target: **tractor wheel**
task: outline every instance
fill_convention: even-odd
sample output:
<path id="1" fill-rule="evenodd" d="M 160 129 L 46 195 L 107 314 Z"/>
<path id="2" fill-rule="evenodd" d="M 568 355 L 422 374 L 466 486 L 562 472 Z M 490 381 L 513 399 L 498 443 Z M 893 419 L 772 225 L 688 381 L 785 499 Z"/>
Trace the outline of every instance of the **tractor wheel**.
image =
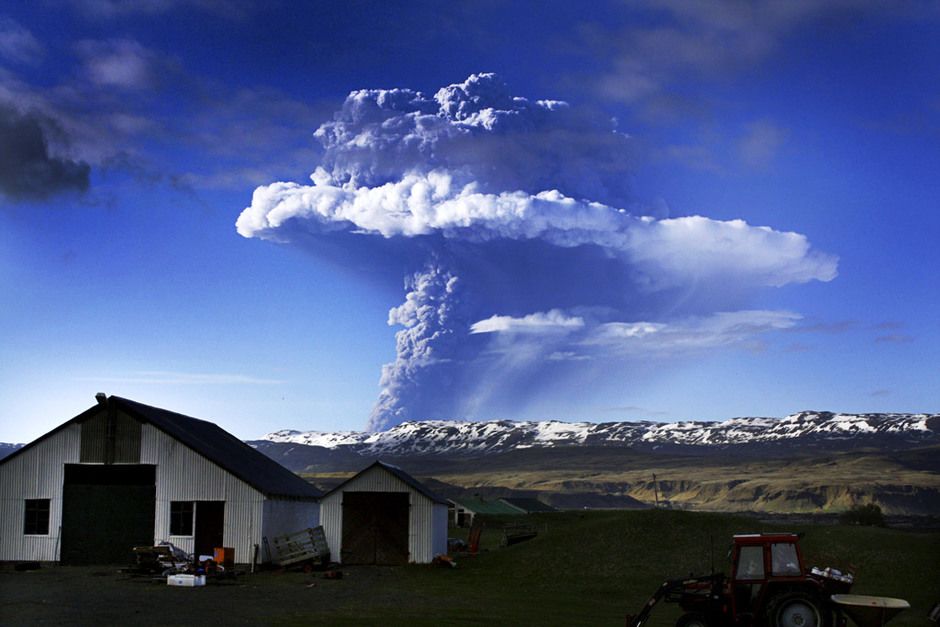
<path id="1" fill-rule="evenodd" d="M 710 627 L 704 616 L 697 613 L 691 612 L 683 615 L 676 621 L 676 627 Z"/>
<path id="2" fill-rule="evenodd" d="M 822 608 L 819 600 L 805 593 L 796 592 L 781 595 L 771 600 L 768 605 L 767 618 L 767 624 L 771 627 L 829 627 L 828 615 Z"/>

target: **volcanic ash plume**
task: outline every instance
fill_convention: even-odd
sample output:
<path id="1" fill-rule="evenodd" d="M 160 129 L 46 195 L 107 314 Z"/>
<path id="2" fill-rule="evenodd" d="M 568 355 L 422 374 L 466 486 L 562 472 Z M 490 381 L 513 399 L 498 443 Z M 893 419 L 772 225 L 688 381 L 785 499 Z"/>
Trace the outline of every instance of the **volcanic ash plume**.
<path id="1" fill-rule="evenodd" d="M 351 93 L 333 119 L 314 133 L 325 149 L 308 185 L 282 181 L 259 187 L 236 223 L 239 234 L 308 247 L 314 254 L 355 256 L 358 267 L 387 262 L 390 256 L 413 270 L 405 282 L 406 302 L 390 311 L 388 323 L 404 327 L 396 335 L 397 357 L 382 369 L 381 392 L 369 422 L 371 429 L 382 429 L 408 419 L 481 418 L 524 404 L 524 396 L 566 390 L 566 368 L 596 364 L 598 369 L 650 354 L 684 356 L 754 342 L 758 335 L 795 325 L 800 315 L 784 311 L 752 311 L 742 307 L 756 289 L 835 278 L 837 258 L 813 249 L 804 235 L 748 225 L 742 220 L 720 221 L 697 215 L 661 219 L 626 209 L 631 157 L 630 141 L 612 122 L 555 100 L 530 100 L 516 96 L 493 74 L 480 74 L 439 90 L 433 97 L 409 89 L 362 90 Z"/>
<path id="2" fill-rule="evenodd" d="M 422 374 L 424 370 L 445 367 L 444 363 L 455 353 L 455 345 L 459 340 L 455 328 L 455 293 L 459 279 L 441 268 L 430 265 L 406 280 L 405 286 L 408 291 L 403 304 L 390 310 L 387 324 L 405 327 L 396 333 L 396 361 L 383 366 L 380 383 L 382 388 L 368 425 L 370 430 L 382 430 L 399 423 L 414 413 L 435 411 L 434 397 L 439 390 L 422 389 L 421 382 L 428 378 Z"/>

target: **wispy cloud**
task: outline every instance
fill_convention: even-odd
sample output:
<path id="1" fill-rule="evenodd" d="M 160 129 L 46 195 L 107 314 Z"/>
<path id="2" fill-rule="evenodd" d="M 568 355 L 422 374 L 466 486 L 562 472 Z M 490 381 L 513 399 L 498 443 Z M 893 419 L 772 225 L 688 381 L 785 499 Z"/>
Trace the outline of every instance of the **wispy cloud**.
<path id="1" fill-rule="evenodd" d="M 873 329 L 880 331 L 888 331 L 901 329 L 905 326 L 902 322 L 894 321 L 884 321 L 873 325 Z"/>
<path id="2" fill-rule="evenodd" d="M 229 19 L 242 19 L 254 11 L 255 3 L 250 0 L 72 0 L 71 4 L 86 18 L 111 20 L 137 17 L 151 17 L 182 9 L 194 9 Z"/>
<path id="3" fill-rule="evenodd" d="M 737 151 L 740 161 L 745 165 L 752 168 L 761 169 L 768 167 L 772 162 L 787 139 L 788 131 L 767 120 L 761 120 L 748 124 L 743 134 L 737 142 Z"/>
<path id="4" fill-rule="evenodd" d="M 681 145 L 669 145 L 656 152 L 653 157 L 678 163 L 690 169 L 720 174 L 726 169 L 721 165 L 711 147 L 701 144 L 683 144 Z"/>
<path id="5" fill-rule="evenodd" d="M 164 185 L 191 194 L 207 189 L 241 189 L 276 178 L 295 179 L 307 175 L 307 165 L 317 154 L 309 132 L 335 109 L 335 103 L 301 101 L 270 87 L 232 86 L 189 71 L 176 56 L 129 38 L 84 39 L 70 45 L 77 58 L 75 71 L 64 73 L 60 81 L 52 85 L 41 84 L 36 72 L 19 71 L 13 65 L 0 66 L 0 107 L 21 119 L 40 119 L 48 159 L 83 164 L 105 176 L 114 173 L 126 174 L 149 185 Z M 169 160 L 162 148 L 170 144 L 198 155 L 181 172 L 179 162 Z M 172 97 L 193 113 L 183 116 L 168 113 L 165 107 L 157 106 L 164 97 Z M 0 59 L 3 55 L 3 31 L 16 34 L 13 26 L 0 22 Z M 6 49 L 7 56 L 25 48 L 11 37 Z M 84 196 L 87 204 L 103 202 L 93 194 Z M 15 165 L 23 161 L 10 153 Z"/>
<path id="6" fill-rule="evenodd" d="M 283 380 L 259 378 L 254 376 L 228 373 L 199 373 L 168 371 L 137 371 L 124 375 L 112 375 L 77 377 L 76 380 L 102 383 L 125 384 L 170 385 L 280 385 L 287 382 Z"/>
<path id="7" fill-rule="evenodd" d="M 30 31 L 12 19 L 0 17 L 0 57 L 18 63 L 29 65 L 36 65 L 41 61 L 45 53 L 45 48 L 33 35 Z"/>
<path id="8" fill-rule="evenodd" d="M 0 146 L 4 147 L 0 155 L 0 194 L 14 200 L 38 200 L 69 191 L 83 192 L 88 188 L 90 168 L 88 164 L 51 154 L 49 136 L 62 132 L 56 121 L 36 112 L 22 113 L 0 101 Z"/>
<path id="9" fill-rule="evenodd" d="M 628 355 L 680 354 L 735 346 L 758 347 L 755 343 L 758 336 L 767 332 L 784 330 L 793 327 L 802 317 L 798 314 L 786 311 L 754 310 L 750 311 L 720 312 L 712 315 L 662 323 L 608 323 L 600 325 L 583 343 L 587 345 L 601 346 Z"/>
<path id="10" fill-rule="evenodd" d="M 799 333 L 839 334 L 855 330 L 858 326 L 858 322 L 854 320 L 840 320 L 838 321 L 828 322 L 824 321 L 812 322 L 795 326 L 787 330 L 788 332 Z"/>
<path id="11" fill-rule="evenodd" d="M 584 43 L 607 68 L 594 81 L 594 89 L 601 97 L 629 104 L 655 107 L 682 97 L 688 83 L 726 77 L 749 69 L 761 63 L 782 48 L 784 40 L 800 25 L 825 19 L 830 28 L 850 23 L 861 13 L 895 11 L 895 5 L 860 0 L 781 2 L 766 0 L 755 2 L 699 2 L 684 0 L 648 0 L 630 4 L 630 10 L 638 16 L 626 26 L 590 23 L 583 28 Z M 896 12 L 903 13 L 906 9 L 897 3 Z"/>
<path id="12" fill-rule="evenodd" d="M 555 351 L 549 354 L 546 358 L 548 361 L 555 362 L 579 362 L 591 361 L 593 358 L 589 355 L 584 354 L 569 350 L 562 351 Z"/>
<path id="13" fill-rule="evenodd" d="M 488 333 L 528 333 L 537 334 L 576 329 L 584 327 L 584 318 L 566 315 L 561 311 L 556 309 L 545 312 L 539 312 L 516 318 L 509 316 L 503 316 L 495 315 L 487 319 L 479 321 L 471 325 L 471 334 Z"/>
<path id="14" fill-rule="evenodd" d="M 914 337 L 906 334 L 889 334 L 885 335 L 882 335 L 875 338 L 875 342 L 878 343 L 899 344 L 908 343 L 914 341 Z"/>
<path id="15" fill-rule="evenodd" d="M 85 75 L 91 82 L 100 87 L 114 87 L 128 89 L 146 89 L 152 87 L 170 63 L 161 56 L 132 39 L 112 39 L 104 41 L 86 40 L 78 42 L 75 46 L 76 51 L 82 59 Z"/>

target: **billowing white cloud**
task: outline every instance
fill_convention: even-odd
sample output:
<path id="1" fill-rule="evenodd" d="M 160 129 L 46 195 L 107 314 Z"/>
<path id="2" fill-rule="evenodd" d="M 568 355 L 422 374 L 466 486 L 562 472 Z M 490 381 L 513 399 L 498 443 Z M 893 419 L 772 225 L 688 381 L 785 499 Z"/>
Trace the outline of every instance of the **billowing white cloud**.
<path id="1" fill-rule="evenodd" d="M 240 235 L 305 246 L 315 253 L 361 264 L 418 268 L 406 281 L 406 302 L 390 310 L 388 324 L 398 326 L 395 361 L 383 367 L 380 395 L 370 419 L 370 428 L 381 429 L 406 419 L 455 418 L 514 395 L 531 394 L 552 379 L 554 389 L 563 388 L 566 369 L 647 355 L 686 355 L 740 345 L 752 345 L 762 334 L 791 327 L 799 317 L 788 312 L 743 310 L 747 295 L 762 288 L 834 279 L 837 272 L 837 257 L 814 249 L 805 235 L 734 220 L 718 220 L 699 215 L 672 217 L 631 207 L 627 187 L 632 161 L 630 140 L 609 121 L 562 102 L 515 97 L 497 77 L 483 73 L 441 89 L 432 97 L 409 89 L 362 90 L 351 93 L 339 112 L 315 132 L 324 154 L 311 175 L 312 184 L 277 182 L 258 187 L 235 223 Z"/>
<path id="2" fill-rule="evenodd" d="M 451 174 L 437 169 L 426 174 L 409 173 L 398 181 L 374 187 L 337 186 L 328 184 L 300 185 L 293 183 L 276 183 L 255 189 L 251 205 L 241 213 L 235 225 L 242 236 L 283 240 L 289 231 L 281 229 L 291 221 L 300 221 L 308 231 L 323 232 L 342 230 L 384 237 L 413 237 L 437 233 L 446 238 L 477 242 L 499 239 L 541 240 L 565 249 L 592 244 L 620 257 L 643 275 L 642 281 L 652 288 L 677 285 L 685 281 L 732 278 L 747 285 L 774 286 L 818 280 L 828 281 L 836 276 L 836 258 L 813 250 L 805 236 L 796 233 L 775 231 L 767 227 L 754 227 L 741 220 L 721 221 L 695 216 L 659 220 L 638 216 L 598 203 L 578 201 L 552 189 L 532 195 L 518 190 L 494 194 L 480 193 L 474 182 L 458 183 Z"/>
<path id="3" fill-rule="evenodd" d="M 438 169 L 447 171 L 465 183 L 472 181 L 482 194 L 519 190 L 532 193 L 555 188 L 568 196 L 609 203 L 624 201 L 628 193 L 628 172 L 634 155 L 628 137 L 617 130 L 614 120 L 552 100 L 530 100 L 512 95 L 507 86 L 494 74 L 471 75 L 465 82 L 444 87 L 432 96 L 408 89 L 362 90 L 352 92 L 332 121 L 322 124 L 315 134 L 326 150 L 317 175 L 319 182 L 355 187 L 374 187 L 400 180 L 407 172 L 427 172 Z"/>

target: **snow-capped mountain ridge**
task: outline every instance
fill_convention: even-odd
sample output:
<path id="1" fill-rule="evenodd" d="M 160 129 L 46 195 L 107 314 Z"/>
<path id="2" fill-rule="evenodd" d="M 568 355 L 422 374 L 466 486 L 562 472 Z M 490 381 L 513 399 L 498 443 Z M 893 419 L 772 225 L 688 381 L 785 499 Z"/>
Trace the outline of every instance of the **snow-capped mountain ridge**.
<path id="1" fill-rule="evenodd" d="M 358 432 L 350 431 L 331 433 L 312 431 L 281 430 L 263 436 L 263 440 L 349 450 L 368 455 L 400 455 L 453 453 L 482 454 L 515 449 L 586 445 L 619 447 L 656 448 L 666 446 L 725 447 L 750 444 L 839 442 L 843 444 L 855 441 L 889 440 L 910 445 L 940 441 L 940 414 L 908 414 L 886 413 L 847 414 L 813 411 L 803 411 L 780 419 L 756 417 L 736 418 L 720 422 L 692 421 L 661 423 L 651 421 L 590 423 L 584 422 L 498 420 L 478 422 L 434 421 L 406 422 L 382 432 Z"/>

